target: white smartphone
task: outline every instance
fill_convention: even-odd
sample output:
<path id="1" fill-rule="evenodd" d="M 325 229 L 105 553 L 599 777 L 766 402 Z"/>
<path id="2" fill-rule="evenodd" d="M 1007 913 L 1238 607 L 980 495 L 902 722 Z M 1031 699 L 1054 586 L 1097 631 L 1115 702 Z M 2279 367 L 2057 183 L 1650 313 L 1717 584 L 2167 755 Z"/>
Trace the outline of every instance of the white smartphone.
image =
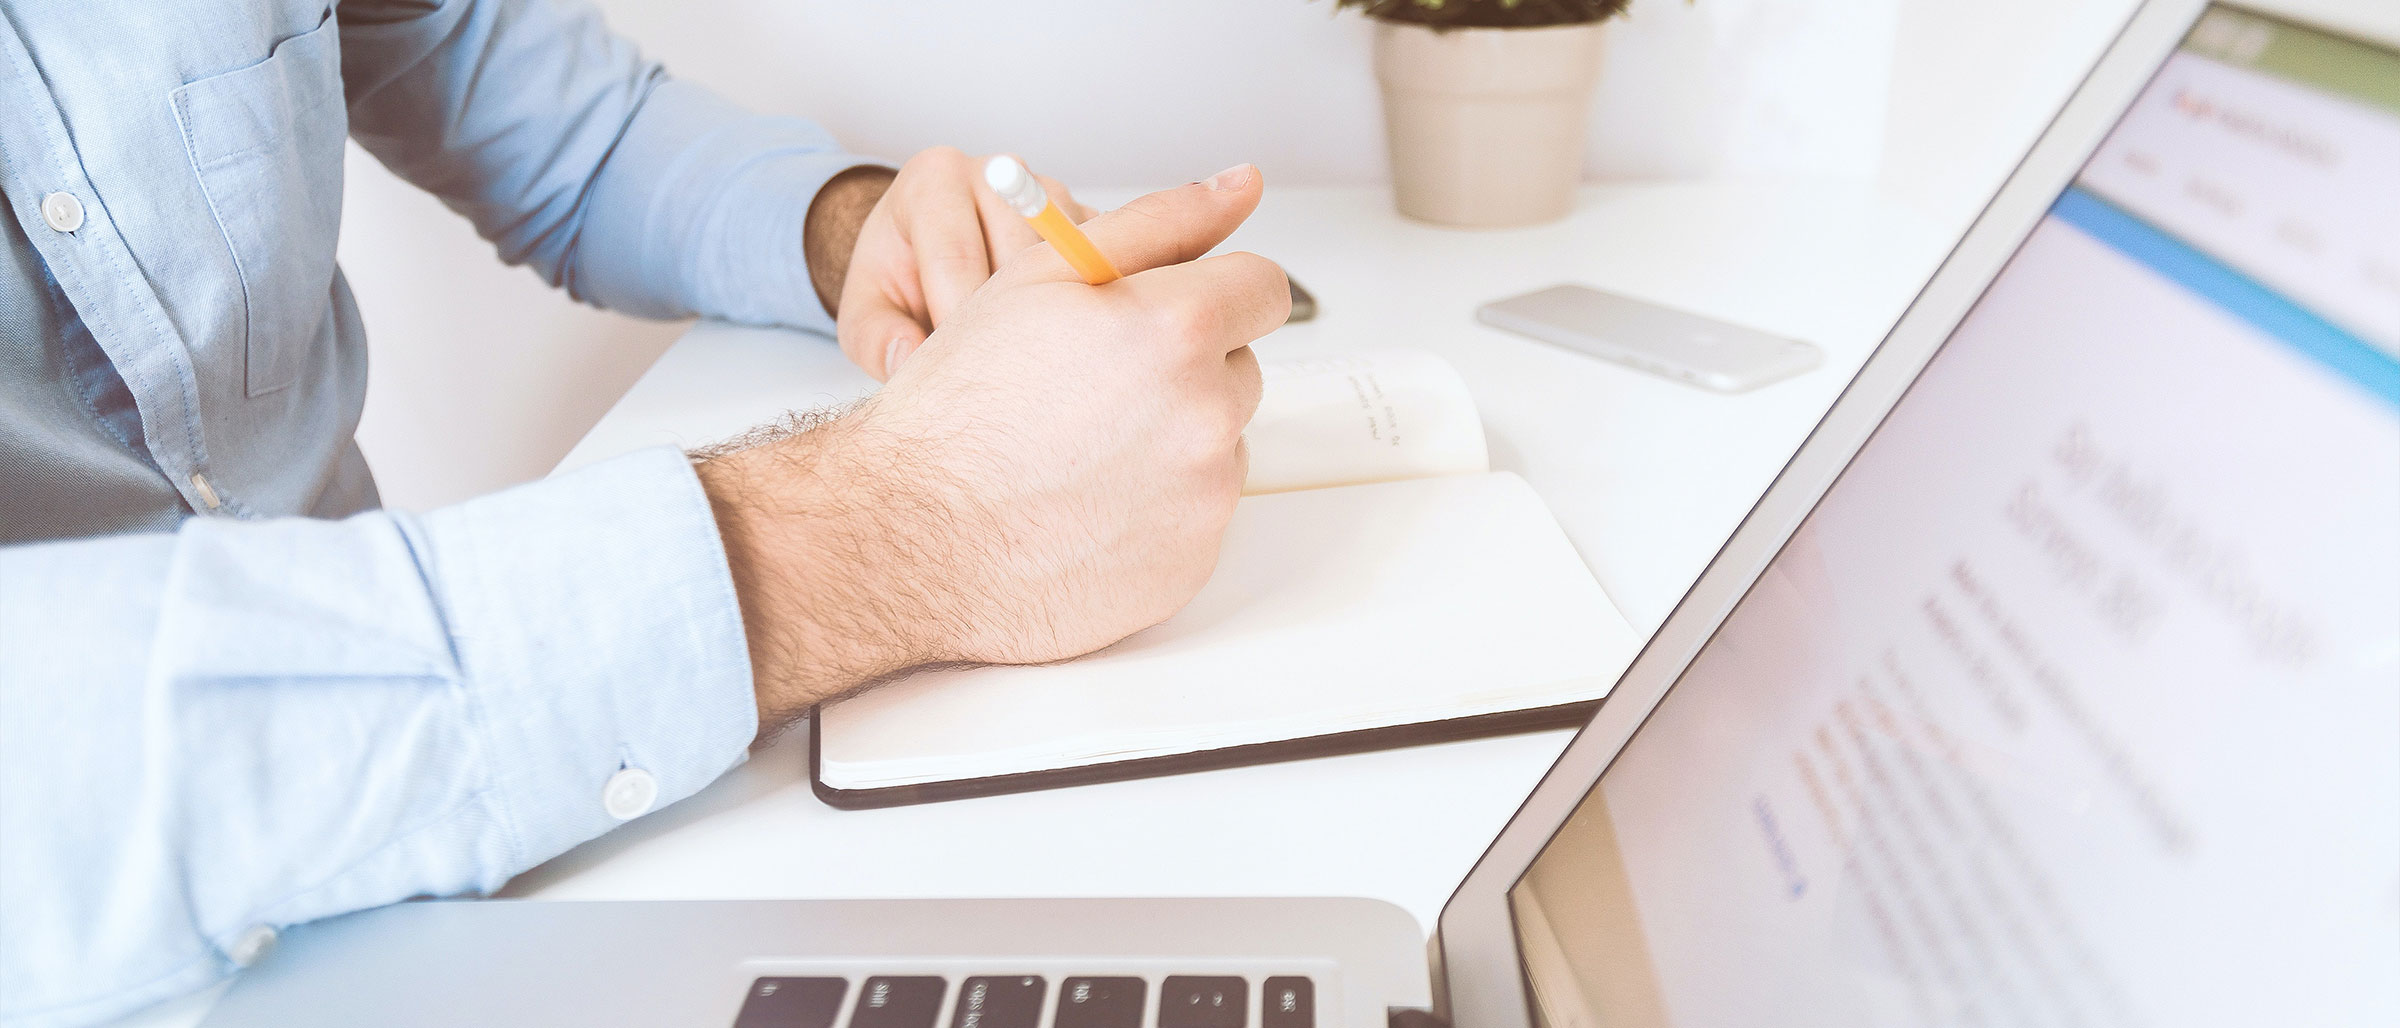
<path id="1" fill-rule="evenodd" d="M 1740 392 L 1805 372 L 1822 363 L 1822 352 L 1810 344 L 1578 285 L 1565 284 L 1485 304 L 1476 313 L 1481 322 L 1559 346 L 1721 392 Z"/>

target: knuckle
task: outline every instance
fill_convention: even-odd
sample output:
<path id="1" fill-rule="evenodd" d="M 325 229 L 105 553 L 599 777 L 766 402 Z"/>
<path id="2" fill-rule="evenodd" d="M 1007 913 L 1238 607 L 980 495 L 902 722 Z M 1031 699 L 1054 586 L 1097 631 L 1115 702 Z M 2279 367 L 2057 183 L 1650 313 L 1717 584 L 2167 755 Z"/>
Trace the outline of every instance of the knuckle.
<path id="1" fill-rule="evenodd" d="M 1188 344 L 1199 344 L 1213 340 L 1222 327 L 1222 315 L 1218 307 L 1203 296 L 1186 294 L 1160 306 L 1158 316 L 1164 329 L 1174 340 Z"/>
<path id="2" fill-rule="evenodd" d="M 1236 383 L 1252 394 L 1257 393 L 1263 385 L 1263 370 L 1254 348 L 1245 345 L 1229 354 L 1228 358 Z"/>
<path id="3" fill-rule="evenodd" d="M 1253 386 L 1245 389 L 1228 408 L 1228 416 L 1231 422 L 1233 432 L 1237 434 L 1245 431 L 1249 424 L 1255 417 L 1260 404 L 1261 390 Z"/>
<path id="4" fill-rule="evenodd" d="M 1222 416 L 1221 430 L 1225 436 L 1232 440 L 1237 450 L 1232 459 L 1237 465 L 1246 466 L 1247 454 L 1239 449 L 1243 441 L 1243 435 L 1255 413 L 1255 405 L 1246 403 L 1229 407 Z M 1235 478 L 1240 478 L 1241 474 L 1237 472 Z"/>
<path id="5" fill-rule="evenodd" d="M 959 268 L 982 268 L 985 264 L 986 254 L 982 239 L 960 235 L 924 240 L 918 244 L 920 260 L 929 266 L 946 269 Z"/>
<path id="6" fill-rule="evenodd" d="M 1144 223 L 1143 227 L 1151 230 L 1172 229 L 1176 224 L 1175 209 L 1169 199 L 1154 193 L 1135 198 L 1117 209 L 1119 217 Z"/>
<path id="7" fill-rule="evenodd" d="M 1235 460 L 1230 462 L 1220 480 L 1217 505 L 1222 514 L 1218 524 L 1220 532 L 1230 520 L 1242 496 L 1248 468 L 1247 451 L 1240 451 Z"/>
<path id="8" fill-rule="evenodd" d="M 967 155 L 955 146 L 939 145 L 920 150 L 908 163 L 912 165 L 922 163 L 931 168 L 948 168 L 963 165 L 967 160 Z"/>
<path id="9" fill-rule="evenodd" d="M 929 250 L 925 255 L 926 262 L 936 268 L 948 270 L 981 268 L 983 264 L 983 255 L 980 248 L 972 248 L 961 244 L 943 246 Z"/>
<path id="10" fill-rule="evenodd" d="M 1238 429 L 1230 430 L 1216 417 L 1195 412 L 1179 434 L 1175 464 L 1190 474 L 1204 501 L 1213 497 L 1213 492 L 1239 445 Z"/>
<path id="11" fill-rule="evenodd" d="M 1229 411 L 1231 405 L 1220 402 L 1204 405 L 1195 410 L 1192 432 L 1195 463 L 1213 478 L 1221 478 L 1231 469 L 1238 467 L 1245 460 L 1243 432 L 1250 417 L 1246 411 Z"/>
<path id="12" fill-rule="evenodd" d="M 1239 272 L 1246 286 L 1271 299 L 1277 310 L 1288 316 L 1291 304 L 1288 275 L 1279 264 L 1258 254 L 1246 251 L 1237 251 L 1226 255 Z"/>
<path id="13" fill-rule="evenodd" d="M 1176 577 L 1175 587 L 1182 594 L 1177 603 L 1178 607 L 1200 591 L 1213 575 L 1218 559 L 1217 547 L 1208 544 L 1215 542 L 1214 537 L 1205 537 L 1195 541 L 1195 551 Z"/>
<path id="14" fill-rule="evenodd" d="M 1229 520 L 1240 498 L 1247 469 L 1247 454 L 1238 441 L 1227 448 L 1222 459 L 1211 468 L 1207 489 L 1209 508 L 1214 515 L 1211 528 L 1221 532 L 1225 523 Z"/>

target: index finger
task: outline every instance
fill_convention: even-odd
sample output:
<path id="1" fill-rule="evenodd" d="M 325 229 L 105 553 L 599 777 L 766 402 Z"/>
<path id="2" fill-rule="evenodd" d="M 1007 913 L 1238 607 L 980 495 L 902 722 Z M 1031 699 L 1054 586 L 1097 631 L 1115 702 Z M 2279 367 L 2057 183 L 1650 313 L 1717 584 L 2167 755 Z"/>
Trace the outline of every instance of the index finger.
<path id="1" fill-rule="evenodd" d="M 972 191 L 938 187 L 895 207 L 895 222 L 912 253 L 933 328 L 945 321 L 949 312 L 989 278 L 991 273 L 983 225 L 976 200 Z"/>
<path id="2" fill-rule="evenodd" d="M 1121 273 L 1130 276 L 1150 269 L 1186 263 L 1201 257 L 1231 234 L 1255 209 L 1262 194 L 1262 179 L 1254 165 L 1243 165 L 1221 172 L 1209 180 L 1151 193 L 1091 219 L 1082 226 L 1093 243 Z M 1010 267 L 1023 267 L 1025 277 L 1042 280 L 1073 280 L 1079 277 L 1051 247 L 1036 247 Z"/>

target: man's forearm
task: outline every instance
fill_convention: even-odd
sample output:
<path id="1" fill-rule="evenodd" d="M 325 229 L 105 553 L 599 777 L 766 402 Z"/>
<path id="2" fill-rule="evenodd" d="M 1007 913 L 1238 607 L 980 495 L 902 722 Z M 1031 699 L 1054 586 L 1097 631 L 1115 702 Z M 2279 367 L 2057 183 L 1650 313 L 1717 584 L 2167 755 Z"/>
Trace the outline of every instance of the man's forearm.
<path id="1" fill-rule="evenodd" d="M 952 657 L 941 636 L 948 622 L 938 580 L 944 541 L 910 529 L 909 518 L 945 522 L 935 514 L 950 505 L 937 472 L 913 465 L 894 447 L 876 444 L 877 429 L 856 413 L 800 415 L 699 457 L 696 470 L 714 511 L 740 605 L 752 667 L 761 738 L 771 735 L 812 706 L 911 667 Z"/>
<path id="2" fill-rule="evenodd" d="M 805 222 L 804 235 L 805 258 L 814 292 L 828 315 L 838 314 L 838 302 L 862 225 L 897 175 L 891 168 L 859 167 L 842 172 L 827 182 L 811 203 Z"/>
<path id="3" fill-rule="evenodd" d="M 1261 188 L 1255 169 L 1241 165 L 1207 181 L 1144 197 L 1094 225 L 1095 236 L 1130 273 L 1123 288 L 1090 289 L 1052 253 L 1013 263 L 966 297 L 945 327 L 949 344 L 927 349 L 909 373 L 853 409 L 810 428 L 810 418 L 701 456 L 697 474 L 712 507 L 741 612 L 762 729 L 876 679 L 932 662 L 1040 663 L 1088 653 L 1168 618 L 1207 581 L 1242 482 L 1240 435 L 1256 406 L 1261 379 L 1247 344 L 1284 321 L 1290 298 L 1281 269 L 1252 254 L 1180 263 L 1215 246 L 1255 207 Z"/>

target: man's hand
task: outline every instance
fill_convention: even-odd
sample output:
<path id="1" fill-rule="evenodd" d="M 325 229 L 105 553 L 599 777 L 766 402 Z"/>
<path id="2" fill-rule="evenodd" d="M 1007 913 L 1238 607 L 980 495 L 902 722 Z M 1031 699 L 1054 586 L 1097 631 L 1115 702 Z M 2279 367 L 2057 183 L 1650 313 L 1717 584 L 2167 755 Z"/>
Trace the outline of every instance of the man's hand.
<path id="1" fill-rule="evenodd" d="M 830 181 L 812 205 L 805 232 L 813 284 L 837 320 L 837 339 L 851 360 L 877 379 L 886 379 L 960 303 L 1009 258 L 1040 241 L 1037 234 L 983 183 L 983 159 L 943 146 L 918 153 L 894 176 L 880 169 L 855 169 Z M 1079 223 L 1093 214 L 1053 179 L 1036 176 L 1063 212 Z"/>
<path id="2" fill-rule="evenodd" d="M 699 470 L 719 518 L 749 639 L 764 732 L 813 705 L 880 677 L 934 662 L 1038 662 L 1082 655 L 1165 619 L 1185 603 L 1209 577 L 1246 468 L 1239 437 L 1257 403 L 1261 379 L 1248 343 L 1283 323 L 1290 301 L 1280 268 L 1248 252 L 1198 259 L 1250 215 L 1262 192 L 1257 170 L 1244 165 L 1202 182 L 1146 196 L 1089 223 L 1088 234 L 1129 277 L 1101 288 L 1088 286 L 1046 245 L 1007 261 L 985 287 L 942 308 L 943 321 L 881 392 L 850 413 L 813 430 L 703 462 Z"/>

